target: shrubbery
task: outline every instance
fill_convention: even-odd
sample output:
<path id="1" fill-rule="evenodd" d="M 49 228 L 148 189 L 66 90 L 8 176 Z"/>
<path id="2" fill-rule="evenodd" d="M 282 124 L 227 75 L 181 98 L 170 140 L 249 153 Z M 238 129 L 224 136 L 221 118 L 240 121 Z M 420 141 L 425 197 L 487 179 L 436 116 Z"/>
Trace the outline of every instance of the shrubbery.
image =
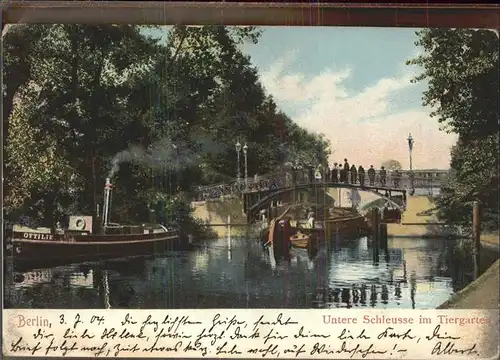
<path id="1" fill-rule="evenodd" d="M 189 201 L 181 195 L 177 195 L 164 201 L 164 211 L 163 218 L 165 226 L 174 229 L 179 229 L 182 237 L 187 237 L 189 234 L 193 236 L 194 240 L 210 238 L 216 238 L 217 234 L 202 220 L 194 217 L 193 212 L 194 209 Z"/>

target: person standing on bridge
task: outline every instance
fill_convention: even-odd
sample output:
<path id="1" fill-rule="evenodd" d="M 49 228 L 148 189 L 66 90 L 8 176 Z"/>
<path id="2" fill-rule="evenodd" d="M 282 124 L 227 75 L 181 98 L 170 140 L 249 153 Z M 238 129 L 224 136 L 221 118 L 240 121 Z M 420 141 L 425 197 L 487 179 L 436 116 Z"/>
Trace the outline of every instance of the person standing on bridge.
<path id="1" fill-rule="evenodd" d="M 401 175 L 401 173 L 396 169 L 394 173 L 394 177 L 393 181 L 394 183 L 394 187 L 399 188 L 400 181 Z"/>
<path id="2" fill-rule="evenodd" d="M 324 170 L 324 181 L 326 182 L 330 182 L 331 180 L 330 181 L 331 175 L 331 171 L 328 165 L 329 164 L 326 164 Z"/>
<path id="3" fill-rule="evenodd" d="M 357 180 L 357 170 L 355 165 L 353 164 L 350 169 L 350 176 L 351 174 L 350 183 L 352 184 L 356 184 Z"/>
<path id="4" fill-rule="evenodd" d="M 323 175 L 321 171 L 321 165 L 318 165 L 315 170 L 314 172 L 314 176 L 315 182 L 321 182 L 323 178 Z"/>
<path id="5" fill-rule="evenodd" d="M 296 166 L 292 166 L 291 170 L 292 182 L 292 183 L 294 186 L 297 185 L 297 170 L 298 170 Z"/>
<path id="6" fill-rule="evenodd" d="M 331 181 L 335 183 L 338 182 L 338 170 L 337 165 L 339 165 L 335 162 L 333 167 L 331 171 Z"/>
<path id="7" fill-rule="evenodd" d="M 369 182 L 370 186 L 374 186 L 375 180 L 375 171 L 372 164 L 370 167 L 367 172 L 368 174 Z"/>
<path id="8" fill-rule="evenodd" d="M 341 182 L 348 183 L 349 177 L 349 175 L 350 167 L 348 162 L 347 159 L 344 159 L 344 163 L 343 170 L 341 174 Z"/>
<path id="9" fill-rule="evenodd" d="M 312 165 L 309 165 L 308 169 L 308 173 L 309 183 L 314 183 L 315 179 L 314 177 L 315 173 L 314 168 Z"/>
<path id="10" fill-rule="evenodd" d="M 381 169 L 379 173 L 380 177 L 380 182 L 382 186 L 385 186 L 386 184 L 387 173 L 384 166 L 381 166 Z"/>
<path id="11" fill-rule="evenodd" d="M 359 181 L 361 186 L 364 186 L 365 178 L 365 172 L 364 168 L 360 165 L 358 169 L 358 173 Z"/>

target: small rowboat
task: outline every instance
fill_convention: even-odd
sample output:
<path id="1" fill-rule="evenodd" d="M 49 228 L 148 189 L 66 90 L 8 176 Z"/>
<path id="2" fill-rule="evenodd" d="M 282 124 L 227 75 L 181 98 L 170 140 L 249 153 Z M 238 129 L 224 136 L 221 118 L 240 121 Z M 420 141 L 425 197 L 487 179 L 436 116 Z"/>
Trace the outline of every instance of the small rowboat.
<path id="1" fill-rule="evenodd" d="M 299 232 L 299 233 L 296 234 L 290 237 L 290 240 L 293 247 L 301 248 L 303 249 L 307 249 L 309 244 L 310 236 Z"/>

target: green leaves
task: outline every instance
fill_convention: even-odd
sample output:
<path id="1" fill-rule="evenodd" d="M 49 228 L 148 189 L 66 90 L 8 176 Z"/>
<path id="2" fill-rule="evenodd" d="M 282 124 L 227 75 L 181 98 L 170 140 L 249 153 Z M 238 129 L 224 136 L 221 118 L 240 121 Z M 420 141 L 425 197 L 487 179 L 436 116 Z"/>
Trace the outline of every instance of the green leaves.
<path id="1" fill-rule="evenodd" d="M 427 81 L 428 88 L 423 95 L 423 105 L 433 107 L 432 116 L 436 117 L 438 121 L 446 125 L 446 130 L 459 134 L 459 139 L 451 152 L 451 166 L 453 170 L 448 183 L 444 184 L 436 200 L 441 217 L 449 221 L 471 225 L 471 201 L 480 200 L 484 206 L 486 225 L 498 229 L 499 147 L 498 135 L 499 107 L 499 44 L 497 35 L 494 31 L 461 29 L 426 29 L 418 32 L 419 40 L 415 43 L 423 50 L 422 54 L 407 64 L 419 66 L 423 71 L 414 81 Z"/>
<path id="2" fill-rule="evenodd" d="M 159 27 L 149 28 L 127 25 L 19 25 L 10 30 L 4 44 L 5 66 L 4 116 L 7 139 L 7 194 L 10 214 L 30 208 L 41 217 L 60 211 L 67 211 L 72 200 L 80 213 L 91 213 L 102 200 L 102 187 L 115 155 L 131 147 L 141 148 L 144 153 L 152 144 L 175 144 L 181 151 L 182 166 L 167 166 L 164 170 L 144 164 L 122 164 L 114 179 L 113 214 L 117 222 L 129 219 L 148 220 L 151 200 L 160 196 L 169 198 L 179 190 L 186 190 L 197 184 L 234 178 L 237 170 L 235 144 L 237 140 L 248 145 L 248 172 L 250 176 L 275 170 L 283 154 L 309 162 L 324 163 L 328 156 L 328 143 L 322 136 L 304 131 L 278 109 L 271 96 L 266 95 L 255 67 L 239 47 L 244 43 L 257 43 L 261 33 L 256 27 L 203 26 L 199 27 L 173 26 L 166 41 L 148 35 L 159 31 Z M 243 176 L 243 153 L 239 168 Z M 281 152 L 277 150 L 282 142 L 284 146 Z"/>
<path id="3" fill-rule="evenodd" d="M 381 164 L 381 168 L 383 166 L 385 169 L 389 171 L 400 170 L 402 169 L 402 166 L 400 162 L 396 160 L 392 159 L 385 161 Z"/>
<path id="4" fill-rule="evenodd" d="M 481 30 L 453 29 L 425 29 L 418 32 L 419 40 L 415 43 L 423 50 L 423 54 L 407 63 L 420 67 L 424 71 L 413 81 L 428 81 L 428 90 L 423 93 L 423 105 L 433 107 L 433 116 L 437 117 L 438 121 L 447 124 L 450 130 L 465 138 L 470 138 L 486 136 L 492 129 L 498 127 L 498 100 L 500 95 L 498 86 L 499 66 L 498 37 L 493 31 Z"/>
<path id="5" fill-rule="evenodd" d="M 43 133 L 40 129 L 29 124 L 28 119 L 33 116 L 37 110 L 33 103 L 17 103 L 10 119 L 10 132 L 5 147 L 5 153 L 9 154 L 9 160 L 6 164 L 9 176 L 5 177 L 6 192 L 4 208 L 7 214 L 13 213 L 18 214 L 22 212 L 36 216 L 43 214 L 47 208 L 51 214 L 58 212 L 56 199 L 63 201 L 72 195 L 70 189 L 77 185 L 81 178 L 75 174 L 71 165 L 58 150 L 57 142 L 54 137 Z"/>

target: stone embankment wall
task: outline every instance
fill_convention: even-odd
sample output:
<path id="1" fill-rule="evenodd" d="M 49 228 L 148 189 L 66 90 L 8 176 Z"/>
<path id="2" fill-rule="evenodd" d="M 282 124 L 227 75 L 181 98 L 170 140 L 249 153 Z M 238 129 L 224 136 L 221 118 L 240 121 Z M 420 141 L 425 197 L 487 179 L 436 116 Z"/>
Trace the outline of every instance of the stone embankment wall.
<path id="1" fill-rule="evenodd" d="M 216 199 L 206 201 L 194 202 L 192 204 L 194 211 L 194 216 L 213 226 L 214 231 L 220 236 L 225 236 L 227 233 L 227 228 L 228 216 L 230 216 L 230 220 L 234 227 L 232 230 L 232 234 L 236 235 L 241 232 L 245 231 L 246 226 L 241 226 L 247 223 L 246 215 L 243 212 L 243 201 L 238 198 L 228 198 Z"/>
<path id="2" fill-rule="evenodd" d="M 442 236 L 457 235 L 454 229 L 446 226 L 436 224 L 438 221 L 433 211 L 434 205 L 428 196 L 409 196 L 407 199 L 407 208 L 402 215 L 402 224 L 388 224 L 388 236 L 397 237 L 435 237 Z M 247 223 L 246 215 L 243 212 L 243 203 L 241 199 L 228 197 L 227 198 L 215 199 L 192 203 L 195 210 L 194 215 L 199 218 L 214 226 L 214 230 L 221 235 L 225 235 L 227 230 L 224 225 L 227 224 L 229 215 L 231 218 L 231 222 L 236 228 Z M 357 206 L 361 206 L 379 198 L 376 194 L 360 191 L 355 191 L 354 194 L 349 190 L 345 189 L 330 189 L 325 193 L 325 197 L 329 197 L 328 202 L 333 202 L 337 206 L 351 206 L 353 198 Z M 494 241 L 498 238 L 498 234 L 484 234 L 483 238 L 487 240 Z"/>

